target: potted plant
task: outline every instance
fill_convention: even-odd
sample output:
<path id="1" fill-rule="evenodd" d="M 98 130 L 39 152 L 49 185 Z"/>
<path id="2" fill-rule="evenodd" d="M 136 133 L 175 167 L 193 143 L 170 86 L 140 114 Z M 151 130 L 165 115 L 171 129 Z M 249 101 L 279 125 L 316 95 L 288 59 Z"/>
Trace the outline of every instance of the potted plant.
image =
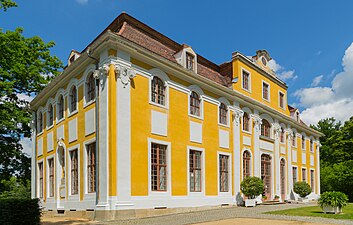
<path id="1" fill-rule="evenodd" d="M 280 197 L 277 195 L 275 195 L 274 200 L 279 200 Z"/>
<path id="2" fill-rule="evenodd" d="M 312 192 L 311 188 L 309 184 L 305 182 L 299 182 L 301 181 L 294 183 L 294 192 L 298 194 L 301 198 L 300 200 L 304 202 L 305 202 L 305 200 L 306 196 L 307 196 Z"/>
<path id="3" fill-rule="evenodd" d="M 342 208 L 345 207 L 348 201 L 348 197 L 344 194 L 345 193 L 332 191 L 333 192 L 325 192 L 322 194 L 318 200 L 318 204 L 322 207 L 324 213 L 331 213 L 338 214 L 342 212 Z"/>
<path id="4" fill-rule="evenodd" d="M 266 201 L 267 200 L 267 196 L 265 195 L 262 196 L 262 201 Z"/>
<path id="5" fill-rule="evenodd" d="M 264 190 L 264 186 L 263 182 L 260 178 L 256 177 L 246 177 L 241 183 L 241 190 L 244 195 L 248 197 L 247 198 L 245 201 L 245 206 L 247 207 L 252 206 L 252 207 L 256 206 L 256 202 L 255 198 L 261 194 L 262 194 Z"/>

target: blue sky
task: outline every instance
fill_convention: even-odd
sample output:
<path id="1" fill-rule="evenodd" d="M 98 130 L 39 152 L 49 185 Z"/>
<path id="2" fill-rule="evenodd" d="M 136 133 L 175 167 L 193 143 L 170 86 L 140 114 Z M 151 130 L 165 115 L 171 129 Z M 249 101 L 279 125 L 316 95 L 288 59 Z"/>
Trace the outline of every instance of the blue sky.
<path id="1" fill-rule="evenodd" d="M 246 1 L 204 1 L 128 0 L 63 0 L 59 1 L 47 0 L 34 0 L 30 1 L 17 0 L 19 7 L 0 14 L 0 27 L 5 30 L 20 27 L 24 27 L 26 36 L 38 35 L 46 41 L 54 40 L 57 44 L 51 51 L 66 63 L 70 49 L 82 50 L 89 43 L 116 17 L 124 11 L 135 17 L 155 29 L 180 43 L 187 43 L 199 54 L 219 64 L 230 60 L 232 52 L 239 51 L 249 56 L 254 55 L 257 49 L 266 49 L 275 60 L 274 67 L 289 86 L 288 102 L 297 106 L 302 110 L 303 119 L 309 123 L 314 123 L 319 119 L 329 116 L 333 116 L 341 120 L 345 120 L 353 114 L 346 111 L 353 112 L 353 91 L 350 91 L 349 86 L 353 87 L 353 46 L 349 48 L 353 41 L 352 16 L 353 1 L 344 0 L 340 1 L 293 1 L 258 0 Z M 338 93 L 344 84 L 346 93 Z M 337 112 L 344 109 L 345 113 Z"/>

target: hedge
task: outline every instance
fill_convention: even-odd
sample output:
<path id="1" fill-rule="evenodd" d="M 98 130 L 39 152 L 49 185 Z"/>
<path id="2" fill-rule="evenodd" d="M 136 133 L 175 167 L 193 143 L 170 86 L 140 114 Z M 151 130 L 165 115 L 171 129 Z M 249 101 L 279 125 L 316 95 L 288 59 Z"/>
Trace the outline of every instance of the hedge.
<path id="1" fill-rule="evenodd" d="M 39 199 L 17 198 L 0 198 L 0 224 L 3 225 L 40 225 L 41 210 L 39 207 Z"/>

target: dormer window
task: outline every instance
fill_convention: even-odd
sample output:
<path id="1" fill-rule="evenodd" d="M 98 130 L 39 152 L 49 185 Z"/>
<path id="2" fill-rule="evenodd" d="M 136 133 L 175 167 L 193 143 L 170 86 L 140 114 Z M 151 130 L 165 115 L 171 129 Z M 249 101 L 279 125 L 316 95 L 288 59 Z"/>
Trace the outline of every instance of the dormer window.
<path id="1" fill-rule="evenodd" d="M 296 119 L 298 123 L 300 120 L 299 113 L 297 110 L 296 115 Z"/>
<path id="2" fill-rule="evenodd" d="M 187 52 L 186 53 L 186 68 L 190 70 L 194 71 L 195 63 L 195 57 L 191 54 Z"/>

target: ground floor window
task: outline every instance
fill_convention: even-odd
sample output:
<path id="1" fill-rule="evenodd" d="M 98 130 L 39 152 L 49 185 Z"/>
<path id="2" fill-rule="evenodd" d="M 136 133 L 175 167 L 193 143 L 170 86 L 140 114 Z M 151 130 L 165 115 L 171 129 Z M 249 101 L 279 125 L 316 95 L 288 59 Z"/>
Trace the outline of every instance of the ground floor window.
<path id="1" fill-rule="evenodd" d="M 78 194 L 78 151 L 79 150 L 75 149 L 71 151 L 70 152 L 70 156 L 71 178 L 71 194 L 73 195 Z"/>
<path id="2" fill-rule="evenodd" d="M 219 176 L 220 192 L 228 192 L 229 190 L 229 156 L 225 155 L 219 155 Z"/>
<path id="3" fill-rule="evenodd" d="M 167 191 L 167 146 L 162 144 L 152 143 L 151 146 L 151 187 L 152 191 Z"/>
<path id="4" fill-rule="evenodd" d="M 52 158 L 50 159 L 48 159 L 49 176 L 49 197 L 54 197 L 54 159 Z"/>
<path id="5" fill-rule="evenodd" d="M 292 171 L 293 175 L 292 173 L 293 177 L 293 186 L 297 181 L 297 176 L 298 172 L 297 171 L 297 167 L 292 167 Z"/>
<path id="6" fill-rule="evenodd" d="M 251 156 L 249 151 L 244 151 L 243 156 L 243 179 L 250 176 L 250 168 Z"/>
<path id="7" fill-rule="evenodd" d="M 95 142 L 90 144 L 89 143 L 86 147 L 87 153 L 87 173 L 88 189 L 88 193 L 92 193 L 95 192 L 96 188 L 95 186 L 96 176 L 96 171 L 95 173 L 96 168 L 95 164 L 96 152 Z"/>
<path id="8" fill-rule="evenodd" d="M 44 186 L 43 179 L 43 162 L 39 162 L 41 163 L 38 163 L 39 177 L 39 198 L 43 198 L 43 184 Z"/>
<path id="9" fill-rule="evenodd" d="M 314 191 L 315 183 L 314 174 L 314 170 L 310 170 L 310 181 L 311 185 L 310 183 L 311 187 L 313 193 Z"/>
<path id="10" fill-rule="evenodd" d="M 304 168 L 302 168 L 302 180 L 303 182 L 307 182 L 306 171 L 306 169 Z"/>
<path id="11" fill-rule="evenodd" d="M 201 157 L 202 151 L 190 150 L 189 157 L 189 175 L 190 183 L 190 192 L 201 192 L 202 185 L 201 184 L 202 180 L 201 162 Z"/>

